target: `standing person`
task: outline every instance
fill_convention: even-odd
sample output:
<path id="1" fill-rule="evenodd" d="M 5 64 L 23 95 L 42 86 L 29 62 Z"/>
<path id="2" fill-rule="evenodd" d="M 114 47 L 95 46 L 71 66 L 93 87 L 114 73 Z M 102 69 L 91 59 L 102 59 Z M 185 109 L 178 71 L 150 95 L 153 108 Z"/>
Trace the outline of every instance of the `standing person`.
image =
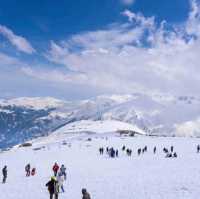
<path id="1" fill-rule="evenodd" d="M 66 180 L 67 176 L 66 171 L 66 166 L 65 168 L 64 164 L 62 164 L 60 170 L 61 174 L 63 175 L 65 180 Z"/>
<path id="2" fill-rule="evenodd" d="M 7 175 L 7 166 L 4 166 L 3 170 L 2 168 L 3 179 L 2 183 L 6 183 Z"/>
<path id="3" fill-rule="evenodd" d="M 156 154 L 156 149 L 157 151 L 156 147 L 156 145 L 153 150 L 154 154 Z"/>
<path id="4" fill-rule="evenodd" d="M 199 153 L 200 151 L 200 145 L 197 145 L 197 153 Z"/>
<path id="5" fill-rule="evenodd" d="M 118 155 L 118 150 L 116 150 L 116 157 L 118 157 L 119 153 Z"/>
<path id="6" fill-rule="evenodd" d="M 47 185 L 50 196 L 50 199 L 53 199 L 53 195 L 55 194 L 55 187 L 56 181 L 55 177 L 51 177 L 51 180 L 47 182 L 46 187 Z"/>
<path id="7" fill-rule="evenodd" d="M 25 166 L 26 176 L 29 177 L 30 176 L 30 172 L 31 168 L 30 164 L 28 164 Z"/>
<path id="8" fill-rule="evenodd" d="M 84 187 L 82 190 L 82 199 L 91 199 L 90 195 Z"/>
<path id="9" fill-rule="evenodd" d="M 60 172 L 59 172 L 57 177 L 57 181 L 59 186 L 60 187 L 62 192 L 65 192 L 64 187 L 63 185 L 65 180 L 64 175 Z"/>
<path id="10" fill-rule="evenodd" d="M 59 169 L 59 165 L 56 163 L 55 163 L 52 169 L 53 169 L 54 175 L 56 178 L 57 174 L 57 173 Z"/>

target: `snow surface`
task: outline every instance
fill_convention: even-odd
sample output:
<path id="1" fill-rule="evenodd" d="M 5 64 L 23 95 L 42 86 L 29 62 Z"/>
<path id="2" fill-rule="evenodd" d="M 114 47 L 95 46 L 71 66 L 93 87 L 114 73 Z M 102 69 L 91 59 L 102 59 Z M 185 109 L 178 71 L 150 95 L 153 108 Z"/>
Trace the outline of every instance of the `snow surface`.
<path id="1" fill-rule="evenodd" d="M 39 138 L 32 141 L 31 142 L 38 145 L 39 144 L 57 143 L 61 142 L 66 139 L 65 138 L 66 136 L 71 139 L 73 138 L 77 139 L 76 138 L 81 135 L 81 137 L 90 134 L 88 135 L 93 135 L 97 136 L 100 134 L 104 134 L 106 135 L 111 133 L 115 133 L 119 130 L 125 130 L 132 131 L 136 132 L 141 135 L 145 135 L 145 132 L 137 127 L 138 126 L 133 125 L 123 122 L 112 120 L 99 121 L 85 120 L 80 120 L 82 121 L 73 122 L 66 125 L 61 128 L 60 128 L 51 134 L 47 137 L 43 138 Z"/>
<path id="2" fill-rule="evenodd" d="M 10 151 L 1 153 L 0 156 L 0 167 L 2 168 L 5 164 L 8 165 L 8 180 L 6 184 L 0 184 L 1 199 L 45 199 L 49 197 L 45 184 L 52 175 L 52 166 L 56 161 L 60 164 L 65 164 L 67 168 L 67 180 L 65 184 L 65 188 L 66 192 L 59 195 L 59 199 L 64 199 L 68 198 L 73 199 L 81 198 L 81 188 L 86 187 L 91 195 L 92 199 L 181 199 L 195 199 L 199 198 L 200 192 L 200 181 L 199 179 L 200 169 L 199 165 L 200 161 L 200 154 L 196 154 L 196 146 L 200 141 L 198 138 L 168 138 L 146 137 L 142 136 L 134 137 L 120 137 L 115 134 L 64 134 L 63 140 L 56 140 L 56 136 L 53 140 L 46 138 L 42 138 L 33 142 L 33 146 L 28 148 L 20 148 L 16 147 Z M 119 158 L 111 159 L 106 155 L 100 156 L 97 149 L 101 146 L 119 148 Z M 178 154 L 178 159 L 169 159 L 165 158 L 161 148 L 165 147 L 169 147 L 174 144 L 175 150 Z M 25 177 L 24 168 L 27 163 L 31 163 L 31 165 L 37 169 L 37 175 L 29 178 Z M 128 157 L 120 149 L 124 144 L 133 150 L 133 157 Z M 148 145 L 148 152 L 138 157 L 136 152 L 139 147 L 143 147 Z M 152 151 L 154 146 L 157 146 L 158 152 L 154 155 Z M 45 147 L 38 151 L 32 150 L 36 147 Z M 93 139 L 88 142 L 88 138 Z"/>
<path id="3" fill-rule="evenodd" d="M 82 120 L 80 121 L 74 122 L 67 125 L 57 130 L 55 133 L 70 132 L 90 132 L 101 133 L 105 133 L 114 132 L 120 130 L 128 130 L 137 132 L 141 134 L 145 134 L 145 132 L 137 127 L 137 126 L 123 122 L 113 120 L 97 121 L 86 120 Z"/>

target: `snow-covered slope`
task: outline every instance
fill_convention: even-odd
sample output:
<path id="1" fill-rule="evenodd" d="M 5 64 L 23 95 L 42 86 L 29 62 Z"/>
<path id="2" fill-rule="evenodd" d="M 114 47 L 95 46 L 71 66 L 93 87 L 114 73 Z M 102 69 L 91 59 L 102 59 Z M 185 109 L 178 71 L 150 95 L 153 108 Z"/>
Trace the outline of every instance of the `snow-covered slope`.
<path id="1" fill-rule="evenodd" d="M 93 136 L 91 141 L 87 140 L 93 135 L 84 135 L 80 137 L 73 138 L 66 133 L 62 140 L 53 139 L 50 143 L 50 137 L 41 139 L 34 142 L 32 147 L 24 148 L 15 148 L 8 152 L 0 153 L 0 168 L 7 164 L 8 168 L 8 178 L 6 184 L 0 184 L 1 199 L 44 199 L 49 198 L 48 190 L 45 185 L 53 174 L 52 169 L 53 164 L 56 162 L 60 165 L 64 163 L 67 168 L 67 181 L 64 183 L 65 193 L 59 193 L 59 199 L 64 199 L 68 198 L 73 199 L 81 198 L 81 190 L 84 186 L 90 192 L 91 198 L 100 199 L 133 199 L 195 199 L 199 198 L 200 192 L 199 169 L 200 157 L 196 152 L 196 145 L 200 143 L 198 138 L 175 138 L 129 137 L 121 137 L 109 135 L 105 135 Z M 109 158 L 107 154 L 100 156 L 98 151 L 99 147 L 108 147 L 119 149 L 119 158 Z M 166 158 L 162 150 L 165 147 L 169 148 L 172 144 L 179 158 Z M 32 168 L 36 167 L 36 176 L 25 177 L 24 167 L 29 162 Z M 132 157 L 127 156 L 121 149 L 123 145 L 133 150 Z M 148 147 L 148 151 L 140 156 L 137 155 L 137 149 L 146 146 Z M 157 153 L 153 155 L 153 147 L 157 145 Z"/>
<path id="2" fill-rule="evenodd" d="M 80 121 L 74 122 L 67 125 L 61 128 L 54 132 L 55 133 L 61 133 L 65 132 L 66 133 L 81 132 L 85 132 L 102 133 L 107 133 L 116 132 L 122 130 L 122 131 L 124 130 L 137 132 L 138 134 L 145 135 L 145 132 L 137 127 L 131 124 L 123 122 L 113 120 L 97 121 L 86 120 L 82 120 Z"/>
<path id="3" fill-rule="evenodd" d="M 200 126 L 200 98 L 192 96 L 185 96 L 155 95 L 148 95 L 137 93 L 129 95 L 106 95 L 87 100 L 73 102 L 60 100 L 52 98 L 20 98 L 0 101 L 0 148 L 7 147 L 34 138 L 47 135 L 72 122 L 84 120 L 103 121 L 112 120 L 124 122 L 136 126 L 147 134 L 161 136 L 191 136 L 200 137 L 200 130 L 198 130 L 198 126 Z"/>

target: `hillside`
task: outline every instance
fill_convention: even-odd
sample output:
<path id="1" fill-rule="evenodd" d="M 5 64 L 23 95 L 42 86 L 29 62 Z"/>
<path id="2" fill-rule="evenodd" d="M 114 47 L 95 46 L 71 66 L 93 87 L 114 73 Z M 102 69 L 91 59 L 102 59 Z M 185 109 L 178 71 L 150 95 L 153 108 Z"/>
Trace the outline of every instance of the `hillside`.
<path id="1" fill-rule="evenodd" d="M 190 136 L 199 137 L 200 133 L 199 129 L 200 123 L 200 98 L 191 96 L 184 96 L 154 95 L 146 95 L 137 93 L 130 95 L 122 95 L 100 96 L 96 98 L 87 100 L 73 102 L 60 100 L 52 98 L 20 98 L 0 101 L 0 148 L 8 147 L 35 138 L 48 135 L 61 128 L 73 122 L 85 120 L 100 121 L 107 121 L 111 120 L 124 122 L 135 126 L 148 135 L 167 136 Z"/>

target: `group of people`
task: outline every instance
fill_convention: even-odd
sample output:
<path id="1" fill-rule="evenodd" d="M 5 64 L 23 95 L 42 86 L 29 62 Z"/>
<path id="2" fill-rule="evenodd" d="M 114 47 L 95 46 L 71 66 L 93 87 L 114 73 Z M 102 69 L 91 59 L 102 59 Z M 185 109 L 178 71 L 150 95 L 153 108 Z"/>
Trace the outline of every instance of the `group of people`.
<path id="1" fill-rule="evenodd" d="M 55 163 L 52 168 L 54 176 L 51 177 L 50 181 L 48 181 L 46 185 L 48 188 L 49 193 L 50 195 L 50 199 L 54 199 L 53 198 L 54 195 L 55 199 L 58 199 L 58 195 L 59 195 L 61 189 L 61 192 L 65 192 L 64 187 L 64 181 L 66 181 L 67 177 L 66 168 L 62 163 L 61 168 L 55 161 Z"/>
<path id="2" fill-rule="evenodd" d="M 174 146 L 171 146 L 170 149 L 165 148 L 164 146 L 163 151 L 165 153 L 165 157 L 168 158 L 177 158 L 178 156 L 176 152 L 174 152 Z M 106 153 L 110 156 L 108 157 L 114 158 L 119 156 L 119 152 L 118 149 L 114 149 L 113 147 L 109 148 L 110 147 L 106 147 Z M 146 146 L 142 147 L 144 148 L 138 148 L 137 151 L 137 155 L 140 156 L 142 154 L 146 153 L 148 151 L 148 147 Z M 127 156 L 131 156 L 132 154 L 132 149 L 128 148 L 124 145 L 125 146 L 122 146 L 121 150 L 125 152 L 126 152 Z M 100 155 L 104 155 L 104 151 L 105 151 L 104 147 L 100 147 L 99 150 Z M 153 154 L 156 154 L 157 152 L 157 148 L 155 145 L 153 148 Z M 200 145 L 198 145 L 197 148 L 197 153 L 200 153 Z"/>
<path id="3" fill-rule="evenodd" d="M 63 185 L 65 180 L 67 179 L 66 167 L 62 163 L 61 167 L 56 163 L 55 163 L 52 168 L 53 172 L 54 175 L 51 177 L 50 181 L 47 182 L 46 185 L 48 189 L 50 197 L 50 199 L 58 199 L 58 198 L 60 191 L 65 192 Z M 25 167 L 26 177 L 27 175 L 27 177 L 31 175 L 34 176 L 36 171 L 35 167 L 34 169 L 33 167 L 31 171 L 31 165 L 29 164 L 28 163 Z M 2 182 L 3 184 L 6 183 L 8 172 L 7 166 L 5 165 L 2 170 L 3 179 Z M 86 189 L 84 187 L 82 190 L 82 199 L 91 199 L 90 195 Z"/>
<path id="4" fill-rule="evenodd" d="M 31 165 L 29 164 L 28 163 L 25 167 L 26 177 L 33 176 L 36 174 L 36 168 L 32 168 L 31 170 Z"/>
<path id="5" fill-rule="evenodd" d="M 166 155 L 164 156 L 167 158 L 177 158 L 178 156 L 176 152 L 174 152 L 174 146 L 171 146 L 170 149 L 165 148 L 164 146 L 163 151 Z"/>
<path id="6" fill-rule="evenodd" d="M 126 148 L 125 144 L 122 148 L 122 151 L 126 151 L 127 156 L 131 156 L 132 154 L 132 150 L 128 148 Z"/>
<path id="7" fill-rule="evenodd" d="M 112 158 L 118 157 L 119 153 L 117 149 L 116 150 L 112 147 L 108 148 L 110 147 L 106 147 L 106 154 L 110 155 L 108 156 Z M 104 155 L 104 148 L 102 147 L 100 147 L 99 150 L 100 155 Z"/>
<path id="8" fill-rule="evenodd" d="M 145 151 L 146 153 L 148 149 L 146 145 L 144 148 L 139 148 L 137 151 L 138 156 L 140 156 L 140 155 L 145 153 Z"/>

